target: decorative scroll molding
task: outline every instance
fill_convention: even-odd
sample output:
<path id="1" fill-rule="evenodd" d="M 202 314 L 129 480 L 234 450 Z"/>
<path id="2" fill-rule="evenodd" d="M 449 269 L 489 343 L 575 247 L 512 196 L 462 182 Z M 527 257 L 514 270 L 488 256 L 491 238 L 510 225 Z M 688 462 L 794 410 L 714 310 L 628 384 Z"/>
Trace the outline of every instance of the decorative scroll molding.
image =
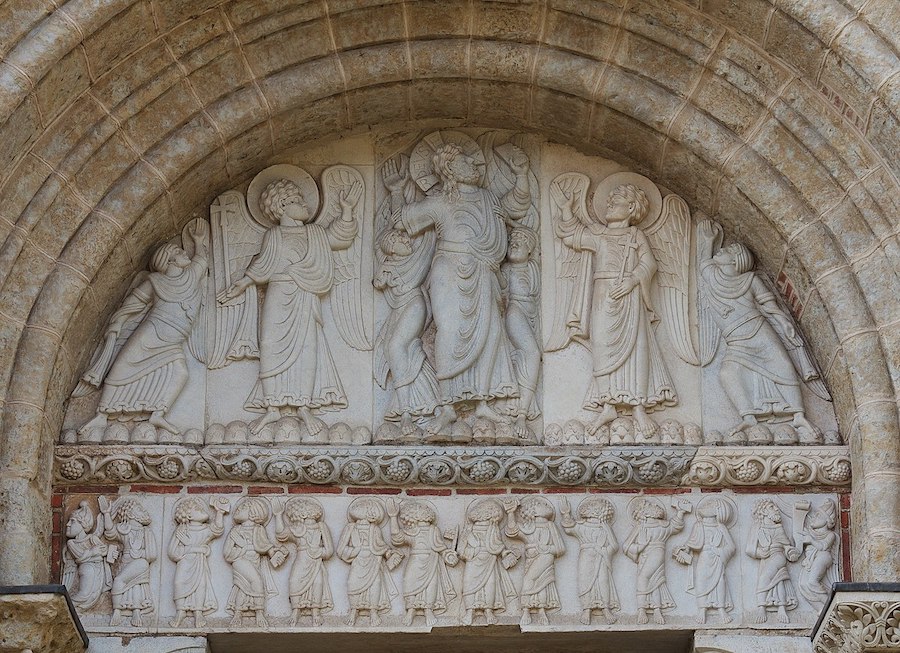
<path id="1" fill-rule="evenodd" d="M 139 482 L 176 483 L 209 480 L 298 484 L 478 486 L 517 485 L 558 485 L 606 487 L 689 486 L 721 487 L 775 485 L 798 486 L 847 486 L 851 480 L 848 447 L 761 448 L 673 447 L 662 446 L 582 448 L 375 447 L 296 446 L 292 447 L 213 446 L 200 448 L 157 445 L 142 447 L 126 446 L 58 446 L 56 450 L 55 481 L 58 485 L 91 483 L 124 484 Z"/>
<path id="2" fill-rule="evenodd" d="M 816 653 L 860 653 L 893 652 L 900 650 L 900 592 L 843 592 L 837 591 L 833 598 L 813 637 L 813 648 Z"/>

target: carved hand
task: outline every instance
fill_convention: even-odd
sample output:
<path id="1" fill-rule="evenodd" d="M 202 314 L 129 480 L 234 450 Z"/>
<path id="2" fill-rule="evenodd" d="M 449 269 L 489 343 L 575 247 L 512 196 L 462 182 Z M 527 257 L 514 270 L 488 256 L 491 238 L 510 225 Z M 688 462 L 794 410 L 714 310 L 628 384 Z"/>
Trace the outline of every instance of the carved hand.
<path id="1" fill-rule="evenodd" d="M 208 224 L 204 221 L 200 220 L 193 220 L 188 226 L 187 232 L 195 243 L 204 242 L 209 234 Z"/>
<path id="2" fill-rule="evenodd" d="M 408 171 L 401 167 L 401 161 L 397 158 L 392 158 L 385 162 L 383 170 L 383 181 L 388 190 L 392 192 L 398 192 L 402 190 L 408 179 Z"/>
<path id="3" fill-rule="evenodd" d="M 622 282 L 616 285 L 610 290 L 609 295 L 612 299 L 620 299 L 624 297 L 634 289 L 638 285 L 639 281 L 633 277 L 629 276 L 629 277 L 624 278 Z"/>
<path id="4" fill-rule="evenodd" d="M 386 511 L 389 517 L 393 518 L 399 516 L 399 504 L 396 499 L 388 499 L 386 502 Z"/>
<path id="5" fill-rule="evenodd" d="M 502 504 L 504 509 L 508 514 L 512 514 L 518 507 L 519 503 L 517 499 L 510 497 L 502 499 Z"/>
<path id="6" fill-rule="evenodd" d="M 550 193 L 555 203 L 562 208 L 565 214 L 570 215 L 573 211 L 575 200 L 575 194 L 567 195 L 558 184 L 552 183 L 550 186 Z"/>
<path id="7" fill-rule="evenodd" d="M 362 194 L 362 186 L 358 184 L 354 184 L 352 187 L 341 192 L 339 196 L 339 202 L 343 213 L 346 214 L 356 207 Z"/>
<path id="8" fill-rule="evenodd" d="M 252 284 L 252 280 L 248 277 L 243 277 L 228 288 L 217 295 L 217 301 L 220 303 L 225 303 L 238 297 L 243 294 L 248 287 Z"/>
<path id="9" fill-rule="evenodd" d="M 698 226 L 698 236 L 705 241 L 712 242 L 722 231 L 721 226 L 711 220 L 703 220 Z"/>
<path id="10" fill-rule="evenodd" d="M 109 512 L 110 508 L 110 504 L 108 499 L 104 496 L 100 496 L 98 499 L 98 506 L 101 512 L 105 514 Z"/>
<path id="11" fill-rule="evenodd" d="M 519 149 L 509 161 L 510 168 L 517 176 L 522 175 L 527 173 L 529 165 L 529 160 L 526 154 Z"/>

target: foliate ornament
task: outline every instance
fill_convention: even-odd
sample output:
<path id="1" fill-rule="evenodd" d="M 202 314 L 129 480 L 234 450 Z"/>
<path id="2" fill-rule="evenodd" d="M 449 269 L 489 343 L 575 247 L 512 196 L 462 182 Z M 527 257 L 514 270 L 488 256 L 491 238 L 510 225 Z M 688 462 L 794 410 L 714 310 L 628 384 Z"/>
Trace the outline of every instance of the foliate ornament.
<path id="1" fill-rule="evenodd" d="M 885 598 L 861 598 L 854 592 L 849 593 L 856 595 L 853 599 L 842 599 L 839 593 L 829 609 L 829 613 L 813 640 L 814 653 L 864 653 L 877 652 L 892 653 L 900 648 L 900 601 L 895 593 L 878 593 Z"/>
<path id="2" fill-rule="evenodd" d="M 493 459 L 487 458 L 480 458 L 471 463 L 469 466 L 465 467 L 465 476 L 473 482 L 477 484 L 488 483 L 497 479 L 501 471 L 501 466 L 499 462 Z"/>
<path id="3" fill-rule="evenodd" d="M 135 469 L 132 461 L 121 459 L 114 459 L 106 463 L 103 472 L 110 481 L 117 482 L 129 481 L 135 477 Z"/>
<path id="4" fill-rule="evenodd" d="M 311 482 L 316 483 L 325 483 L 330 481 L 335 474 L 336 470 L 334 463 L 327 459 L 323 458 L 317 458 L 304 467 L 304 472 Z"/>
<path id="5" fill-rule="evenodd" d="M 354 458 L 346 461 L 342 467 L 341 472 L 341 480 L 346 483 L 354 485 L 363 485 L 371 483 L 376 480 L 376 471 L 375 467 L 371 461 L 367 459 L 358 459 Z"/>
<path id="6" fill-rule="evenodd" d="M 423 461 L 420 466 L 419 477 L 423 482 L 443 485 L 453 482 L 459 471 L 459 467 L 452 462 L 444 458 L 439 457 L 437 458 L 430 458 Z"/>
<path id="7" fill-rule="evenodd" d="M 413 461 L 407 458 L 398 457 L 390 461 L 387 465 L 383 466 L 383 470 L 382 474 L 385 479 L 390 482 L 400 484 L 410 480 L 415 468 Z"/>
<path id="8" fill-rule="evenodd" d="M 587 467 L 582 461 L 575 458 L 566 458 L 555 465 L 551 465 L 551 476 L 560 483 L 566 485 L 573 485 L 583 482 L 588 471 Z"/>
<path id="9" fill-rule="evenodd" d="M 59 466 L 59 474 L 65 479 L 69 481 L 73 481 L 77 480 L 83 476 L 87 470 L 85 463 L 77 459 L 73 458 L 65 461 Z"/>
<path id="10" fill-rule="evenodd" d="M 508 464 L 506 475 L 511 483 L 520 484 L 531 484 L 539 482 L 545 474 L 543 467 L 539 461 L 526 459 L 514 460 Z"/>
<path id="11" fill-rule="evenodd" d="M 715 487 L 776 485 L 814 485 L 839 486 L 847 484 L 850 479 L 850 462 L 848 449 L 844 447 L 822 446 L 793 449 L 772 446 L 735 448 L 715 447 L 699 447 L 681 481 L 682 485 L 695 485 Z"/>
<path id="12" fill-rule="evenodd" d="M 265 474 L 268 480 L 277 483 L 290 483 L 297 482 L 300 476 L 293 461 L 282 459 L 277 459 L 268 463 L 265 468 Z"/>

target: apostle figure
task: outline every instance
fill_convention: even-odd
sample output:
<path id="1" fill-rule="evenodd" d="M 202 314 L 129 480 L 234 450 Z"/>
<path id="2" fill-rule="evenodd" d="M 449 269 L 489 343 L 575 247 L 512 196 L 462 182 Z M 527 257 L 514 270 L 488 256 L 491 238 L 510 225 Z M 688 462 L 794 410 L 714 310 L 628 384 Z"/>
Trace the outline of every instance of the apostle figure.
<path id="1" fill-rule="evenodd" d="M 103 345 L 95 355 L 93 363 L 72 396 L 82 396 L 103 384 L 97 415 L 78 429 L 80 433 L 105 427 L 109 416 L 149 419 L 151 425 L 177 435 L 180 429 L 168 421 L 167 414 L 188 380 L 185 346 L 199 312 L 206 280 L 208 256 L 209 224 L 198 219 L 187 225 L 183 239 L 192 241 L 193 257 L 175 243 L 167 243 L 157 249 L 150 261 L 151 272 L 132 290 L 110 320 Z M 130 332 L 123 344 L 121 339 Z"/>
<path id="2" fill-rule="evenodd" d="M 614 554 L 620 549 L 611 526 L 614 515 L 613 505 L 603 497 L 589 496 L 580 503 L 577 510 L 577 520 L 573 516 L 568 501 L 564 501 L 561 507 L 561 524 L 566 533 L 576 538 L 580 544 L 578 560 L 578 592 L 582 611 L 581 622 L 586 625 L 590 625 L 593 611 L 601 610 L 608 624 L 616 623 L 614 611 L 619 609 L 620 605 L 613 577 L 612 560 Z"/>
<path id="3" fill-rule="evenodd" d="M 482 612 L 488 625 L 497 624 L 495 613 L 508 610 L 509 601 L 515 599 L 516 591 L 508 571 L 517 561 L 516 555 L 505 544 L 500 527 L 505 511 L 495 499 L 478 499 L 467 508 L 466 523 L 458 545 L 459 557 L 466 562 L 463 577 L 463 601 L 465 612 L 462 620 L 464 625 L 471 625 L 476 611 Z"/>
<path id="4" fill-rule="evenodd" d="M 66 544 L 63 554 L 64 565 L 63 574 L 63 583 L 67 586 L 73 603 L 82 610 L 88 610 L 96 605 L 103 593 L 111 589 L 112 581 L 110 562 L 114 562 L 118 554 L 116 545 L 108 545 L 102 538 L 102 522 L 98 522 L 96 531 L 94 515 L 86 501 L 82 501 L 72 513 L 66 525 Z"/>
<path id="5" fill-rule="evenodd" d="M 276 539 L 280 542 L 293 542 L 296 553 L 289 576 L 289 594 L 292 611 L 291 625 L 296 626 L 302 613 L 310 613 L 313 626 L 321 626 L 324 622 L 322 613 L 333 609 L 333 600 L 325 561 L 333 557 L 334 549 L 330 532 L 323 520 L 323 508 L 319 502 L 307 497 L 294 497 L 285 504 L 277 503 L 273 506 L 276 528 Z"/>
<path id="6" fill-rule="evenodd" d="M 691 568 L 691 576 L 687 591 L 695 596 L 699 610 L 698 623 L 705 624 L 708 610 L 712 609 L 718 611 L 722 623 L 729 623 L 733 620 L 728 614 L 734 607 L 728 587 L 726 572 L 727 563 L 733 556 L 736 550 L 736 546 L 729 532 L 729 527 L 734 521 L 734 510 L 729 501 L 718 497 L 706 497 L 697 506 L 697 519 L 686 542 L 677 548 L 673 554 L 675 560 L 682 564 L 688 564 Z"/>
<path id="7" fill-rule="evenodd" d="M 787 611 L 796 608 L 798 603 L 788 569 L 788 563 L 798 561 L 801 552 L 788 537 L 783 526 L 781 511 L 771 499 L 759 499 L 754 506 L 753 513 L 755 523 L 745 549 L 748 556 L 759 561 L 756 576 L 756 609 L 751 618 L 754 623 L 765 623 L 769 612 L 776 612 L 778 621 L 782 623 L 790 623 Z"/>
<path id="8" fill-rule="evenodd" d="M 230 509 L 227 500 L 221 497 L 210 502 L 215 514 L 211 521 L 210 512 L 199 498 L 189 496 L 176 503 L 174 519 L 177 524 L 168 548 L 168 556 L 175 564 L 173 597 L 176 607 L 176 616 L 171 625 L 178 628 L 187 614 L 193 615 L 195 628 L 205 626 L 204 616 L 214 612 L 219 607 L 214 593 L 209 565 L 210 543 L 224 533 L 223 515 Z"/>
<path id="9" fill-rule="evenodd" d="M 834 530 L 837 523 L 837 513 L 834 501 L 827 498 L 820 508 L 809 513 L 810 506 L 809 502 L 802 501 L 795 504 L 794 531 L 795 544 L 803 547 L 804 551 L 798 588 L 802 596 L 814 605 L 823 606 L 829 599 L 836 561 L 834 549 L 838 539 Z"/>
<path id="10" fill-rule="evenodd" d="M 511 347 L 504 329 L 498 273 L 507 251 L 507 229 L 505 219 L 515 220 L 524 216 L 531 203 L 530 187 L 527 178 L 528 160 L 524 153 L 511 164 L 516 176 L 516 185 L 501 199 L 481 184 L 483 154 L 472 141 L 473 151 L 464 151 L 464 143 L 448 142 L 435 148 L 428 167 L 438 182 L 425 198 L 406 205 L 394 214 L 395 226 L 414 236 L 429 230 L 435 230 L 436 245 L 427 282 L 436 330 L 434 347 L 436 376 L 439 382 L 441 408 L 426 428 L 426 434 L 436 435 L 456 419 L 459 403 L 476 403 L 475 416 L 501 422 L 505 421 L 490 404 L 493 400 L 518 396 L 518 387 L 511 359 Z"/>
<path id="11" fill-rule="evenodd" d="M 97 499 L 104 522 L 104 535 L 106 539 L 120 543 L 122 547 L 118 572 L 114 577 L 111 590 L 113 612 L 110 622 L 111 626 L 119 625 L 125 616 L 131 615 L 131 626 L 143 627 L 143 616 L 152 613 L 155 609 L 150 582 L 150 564 L 158 558 L 157 542 L 150 526 L 151 520 L 150 515 L 142 505 L 130 497 L 119 498 L 112 507 L 105 496 Z"/>
<path id="12" fill-rule="evenodd" d="M 434 509 L 424 501 L 407 500 L 401 504 L 389 499 L 387 511 L 390 518 L 391 542 L 394 547 L 408 546 L 410 550 L 403 576 L 403 593 L 406 612 L 405 625 L 411 626 L 417 613 L 423 613 L 427 627 L 435 624 L 435 615 L 445 611 L 450 600 L 457 596 L 446 566 L 455 566 L 459 559 L 455 550 L 446 542 L 437 525 L 437 515 Z"/>

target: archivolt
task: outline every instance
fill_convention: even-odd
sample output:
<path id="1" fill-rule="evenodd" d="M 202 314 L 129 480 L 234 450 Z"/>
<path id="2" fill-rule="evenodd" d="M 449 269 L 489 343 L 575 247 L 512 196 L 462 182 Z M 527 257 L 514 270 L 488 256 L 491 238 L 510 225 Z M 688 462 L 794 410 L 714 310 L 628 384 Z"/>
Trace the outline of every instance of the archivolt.
<path id="1" fill-rule="evenodd" d="M 536 131 L 585 151 L 614 157 L 677 191 L 753 248 L 764 268 L 790 285 L 837 403 L 839 419 L 854 448 L 854 520 L 863 538 L 855 545 L 857 576 L 875 580 L 900 574 L 900 428 L 897 417 L 900 341 L 897 217 L 900 95 L 896 38 L 897 12 L 889 1 L 869 0 L 858 13 L 835 0 L 752 0 L 735 16 L 712 3 L 631 0 L 620 2 L 327 2 L 302 4 L 240 0 L 201 3 L 158 0 L 54 3 L 37 13 L 12 0 L 0 7 L 0 53 L 0 229 L 7 231 L 0 257 L 0 386 L 5 389 L 1 462 L 0 550 L 37 550 L 29 568 L 0 556 L 0 582 L 46 580 L 45 529 L 50 452 L 65 402 L 92 341 L 150 247 L 173 234 L 220 191 L 236 184 L 289 148 L 377 125 L 467 124 Z M 26 496 L 13 519 L 12 497 Z"/>

